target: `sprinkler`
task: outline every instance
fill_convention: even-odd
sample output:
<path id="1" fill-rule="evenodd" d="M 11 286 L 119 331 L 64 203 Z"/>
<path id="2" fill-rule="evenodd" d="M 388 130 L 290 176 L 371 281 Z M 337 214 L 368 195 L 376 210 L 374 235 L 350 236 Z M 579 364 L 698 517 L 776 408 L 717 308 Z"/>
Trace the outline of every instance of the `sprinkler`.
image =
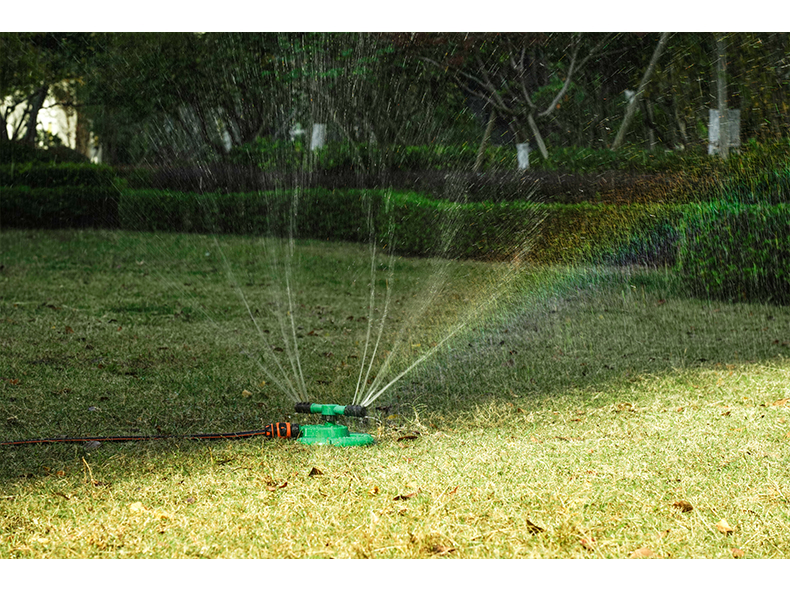
<path id="1" fill-rule="evenodd" d="M 305 402 L 295 404 L 295 412 L 300 413 L 306 413 L 321 414 L 324 423 L 319 425 L 300 425 L 298 442 L 310 445 L 359 446 L 374 444 L 374 438 L 368 434 L 350 433 L 346 426 L 336 424 L 333 420 L 335 416 L 342 416 L 365 417 L 367 409 L 360 405 L 351 405 L 343 406 L 331 404 L 316 404 Z"/>
<path id="2" fill-rule="evenodd" d="M 248 438 L 258 436 L 269 438 L 296 439 L 303 444 L 330 445 L 348 447 L 374 444 L 374 438 L 368 434 L 350 433 L 347 427 L 333 422 L 333 418 L 340 415 L 359 417 L 366 417 L 367 408 L 360 405 L 350 405 L 344 406 L 329 404 L 315 404 L 303 402 L 295 404 L 295 412 L 321 414 L 325 423 L 321 425 L 299 425 L 282 422 L 269 424 L 257 430 L 242 432 L 190 434 L 173 435 L 169 434 L 139 435 L 64 437 L 43 438 L 9 441 L 0 441 L 0 446 L 63 443 L 81 443 L 120 442 L 171 439 L 222 440 Z"/>

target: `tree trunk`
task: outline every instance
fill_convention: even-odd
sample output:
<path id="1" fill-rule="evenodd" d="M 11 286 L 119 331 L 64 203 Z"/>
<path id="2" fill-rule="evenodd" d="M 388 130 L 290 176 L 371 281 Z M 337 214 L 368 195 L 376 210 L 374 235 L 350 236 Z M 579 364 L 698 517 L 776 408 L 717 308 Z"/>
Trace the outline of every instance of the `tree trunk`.
<path id="1" fill-rule="evenodd" d="M 0 118 L 0 142 L 9 140 L 6 117 L 4 112 Z"/>
<path id="2" fill-rule="evenodd" d="M 658 43 L 651 58 L 650 62 L 640 82 L 639 86 L 635 95 L 629 103 L 627 107 L 625 116 L 612 145 L 612 149 L 616 150 L 620 148 L 624 142 L 626 134 L 642 95 L 651 77 L 662 52 L 668 40 L 670 33 L 662 33 Z"/>
<path id="3" fill-rule="evenodd" d="M 726 37 L 722 34 L 716 35 L 716 49 L 717 53 L 716 66 L 717 88 L 717 105 L 719 117 L 719 154 L 723 159 L 727 159 L 729 154 L 729 120 L 727 110 L 727 92 L 726 69 Z"/>
<path id="4" fill-rule="evenodd" d="M 28 119 L 27 127 L 24 141 L 32 144 L 36 144 L 37 134 L 37 118 L 45 100 L 49 89 L 49 87 L 46 83 L 34 92 L 30 99 L 30 113 Z"/>
<path id="5" fill-rule="evenodd" d="M 533 117 L 532 112 L 528 116 L 528 122 L 539 149 L 544 160 L 548 160 L 548 152 L 544 142 L 541 134 Z"/>
<path id="6" fill-rule="evenodd" d="M 486 148 L 489 142 L 492 133 L 496 118 L 496 111 L 492 108 L 477 154 L 473 169 L 473 173 L 478 173 L 482 167 Z"/>

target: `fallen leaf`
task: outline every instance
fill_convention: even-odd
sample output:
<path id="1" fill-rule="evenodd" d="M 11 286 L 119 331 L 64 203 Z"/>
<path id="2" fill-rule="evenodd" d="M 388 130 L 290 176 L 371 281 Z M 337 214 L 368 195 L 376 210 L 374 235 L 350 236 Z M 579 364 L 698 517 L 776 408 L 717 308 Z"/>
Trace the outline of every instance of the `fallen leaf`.
<path id="1" fill-rule="evenodd" d="M 440 555 L 445 555 L 456 551 L 455 547 L 451 547 L 439 544 L 435 544 L 437 545 L 432 546 L 431 551 L 433 554 Z"/>
<path id="2" fill-rule="evenodd" d="M 683 500 L 673 502 L 672 506 L 680 510 L 685 513 L 690 512 L 694 509 L 690 502 Z"/>
<path id="3" fill-rule="evenodd" d="M 309 473 L 308 476 L 312 477 L 314 476 L 321 475 L 325 474 L 321 470 L 315 467 L 313 467 Z"/>
<path id="4" fill-rule="evenodd" d="M 545 532 L 545 529 L 533 523 L 528 519 L 526 519 L 526 528 L 529 533 L 534 534 L 538 534 L 542 532 Z"/>
<path id="5" fill-rule="evenodd" d="M 138 514 L 145 513 L 147 510 L 141 502 L 135 502 L 131 504 L 130 503 L 129 510 L 134 514 Z"/>
<path id="6" fill-rule="evenodd" d="M 252 396 L 252 393 L 249 391 L 245 389 L 241 393 L 243 397 L 248 398 Z"/>
<path id="7" fill-rule="evenodd" d="M 418 436 L 413 434 L 411 434 L 407 435 L 401 436 L 397 438 L 397 441 L 408 440 L 413 440 L 418 438 Z"/>
<path id="8" fill-rule="evenodd" d="M 636 550 L 628 557 L 632 559 L 637 558 L 647 558 L 653 556 L 653 550 L 648 547 L 643 547 Z"/>
<path id="9" fill-rule="evenodd" d="M 585 538 L 581 538 L 579 542 L 583 548 L 589 551 L 591 551 L 595 550 L 595 541 L 594 537 L 590 537 L 590 539 Z"/>
<path id="10" fill-rule="evenodd" d="M 789 401 L 790 403 L 790 398 L 785 398 L 776 401 L 771 404 L 773 406 L 785 406 Z"/>
<path id="11" fill-rule="evenodd" d="M 369 494 L 373 495 L 377 495 L 378 494 L 380 490 L 378 486 L 374 486 L 369 490 Z"/>
<path id="12" fill-rule="evenodd" d="M 732 548 L 731 551 L 732 556 L 737 559 L 742 558 L 746 555 L 745 554 L 744 551 L 738 548 Z"/>
<path id="13" fill-rule="evenodd" d="M 721 519 L 715 526 L 722 534 L 728 535 L 734 532 L 734 528 L 729 525 L 725 519 Z"/>
<path id="14" fill-rule="evenodd" d="M 416 496 L 417 495 L 416 491 L 411 493 L 398 495 L 393 498 L 393 501 L 403 500 L 407 500 Z"/>
<path id="15" fill-rule="evenodd" d="M 70 326 L 66 326 L 64 330 L 64 333 L 67 334 L 73 334 L 74 332 L 74 331 Z"/>

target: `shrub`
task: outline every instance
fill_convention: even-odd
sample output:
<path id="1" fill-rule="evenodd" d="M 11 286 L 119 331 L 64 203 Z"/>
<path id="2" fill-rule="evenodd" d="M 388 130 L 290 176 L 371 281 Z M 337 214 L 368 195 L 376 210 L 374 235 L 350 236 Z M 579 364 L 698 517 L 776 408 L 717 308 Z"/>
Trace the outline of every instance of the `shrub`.
<path id="1" fill-rule="evenodd" d="M 394 245 L 399 254 L 502 260 L 518 255 L 525 244 L 531 242 L 535 247 L 523 257 L 536 263 L 567 263 L 596 260 L 615 253 L 637 232 L 646 237 L 662 224 L 669 224 L 677 208 L 666 206 L 565 205 L 528 202 L 484 202 L 460 203 L 432 199 L 412 192 L 391 192 L 383 190 L 342 190 L 309 189 L 296 192 L 283 190 L 251 193 L 219 194 L 192 194 L 183 192 L 126 190 L 121 201 L 120 218 L 122 227 L 135 230 L 254 234 L 288 236 L 291 231 L 291 212 L 295 211 L 294 237 L 365 242 L 369 240 L 369 220 L 373 220 L 380 245 Z M 653 243 L 643 241 L 644 258 Z"/>
<path id="2" fill-rule="evenodd" d="M 288 236 L 291 231 L 291 211 L 295 212 L 294 237 L 330 240 L 363 241 L 368 240 L 367 215 L 376 216 L 381 203 L 380 193 L 355 190 L 307 190 L 298 192 L 282 190 L 250 193 L 208 193 L 200 194 L 153 190 L 126 190 L 123 195 L 119 210 L 121 227 L 133 230 L 213 233 L 257 234 L 263 235 Z"/>
<path id="3" fill-rule="evenodd" d="M 39 148 L 27 142 L 15 141 L 0 141 L 0 164 L 23 163 L 33 162 L 42 163 L 78 163 L 85 164 L 89 162 L 88 158 L 80 153 L 64 146 L 54 146 L 47 149 Z"/>
<path id="4" fill-rule="evenodd" d="M 111 188 L 117 185 L 117 179 L 112 168 L 104 165 L 68 163 L 64 164 L 42 163 L 23 163 L 21 164 L 12 164 L 0 165 L 0 186 L 10 187 L 17 186 L 25 186 L 37 188 L 72 187 Z"/>
<path id="5" fill-rule="evenodd" d="M 48 228 L 96 226 L 115 226 L 117 222 L 117 205 L 120 192 L 119 183 L 110 167 L 90 164 L 34 163 L 0 165 L 0 213 L 3 223 L 10 226 Z"/>
<path id="6" fill-rule="evenodd" d="M 690 292 L 699 297 L 732 301 L 754 301 L 790 304 L 790 204 L 744 204 L 731 201 L 720 201 L 706 204 L 695 204 L 689 207 L 680 225 L 680 236 L 677 268 Z"/>
<path id="7" fill-rule="evenodd" d="M 43 187 L 16 186 L 12 187 L 0 187 L 0 219 L 2 225 L 29 228 L 98 227 L 117 227 L 118 192 L 113 188 L 88 188 L 71 186 L 57 187 Z"/>
<path id="8" fill-rule="evenodd" d="M 758 171 L 751 173 L 742 173 L 735 175 L 723 184 L 722 192 L 729 196 L 730 200 L 748 204 L 766 203 L 773 204 L 790 202 L 790 167 L 785 166 L 781 168 Z"/>
<path id="9" fill-rule="evenodd" d="M 276 171 L 285 173 L 298 171 L 327 172 L 354 171 L 360 172 L 450 170 L 462 169 L 471 170 L 477 157 L 477 147 L 469 144 L 457 145 L 445 145 L 437 144 L 420 146 L 384 145 L 363 143 L 329 142 L 321 149 L 313 153 L 300 142 L 291 142 L 266 138 L 259 138 L 253 142 L 233 149 L 228 157 L 228 161 L 237 165 L 253 165 L 266 172 Z M 492 170 L 505 168 L 513 170 L 516 166 L 515 148 L 509 147 L 489 146 L 485 152 L 483 162 L 483 170 Z"/>

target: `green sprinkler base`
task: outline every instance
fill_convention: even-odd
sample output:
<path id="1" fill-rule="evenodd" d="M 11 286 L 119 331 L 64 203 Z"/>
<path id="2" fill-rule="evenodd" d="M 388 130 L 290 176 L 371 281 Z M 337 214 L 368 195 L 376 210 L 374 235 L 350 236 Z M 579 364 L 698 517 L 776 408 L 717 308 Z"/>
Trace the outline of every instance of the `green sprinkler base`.
<path id="1" fill-rule="evenodd" d="M 339 425 L 329 422 L 327 422 L 322 425 L 304 425 L 300 426 L 300 434 L 298 440 L 300 443 L 308 445 L 329 445 L 345 447 L 352 446 L 362 446 L 374 444 L 374 438 L 368 434 L 354 433 L 350 433 L 346 426 Z"/>

